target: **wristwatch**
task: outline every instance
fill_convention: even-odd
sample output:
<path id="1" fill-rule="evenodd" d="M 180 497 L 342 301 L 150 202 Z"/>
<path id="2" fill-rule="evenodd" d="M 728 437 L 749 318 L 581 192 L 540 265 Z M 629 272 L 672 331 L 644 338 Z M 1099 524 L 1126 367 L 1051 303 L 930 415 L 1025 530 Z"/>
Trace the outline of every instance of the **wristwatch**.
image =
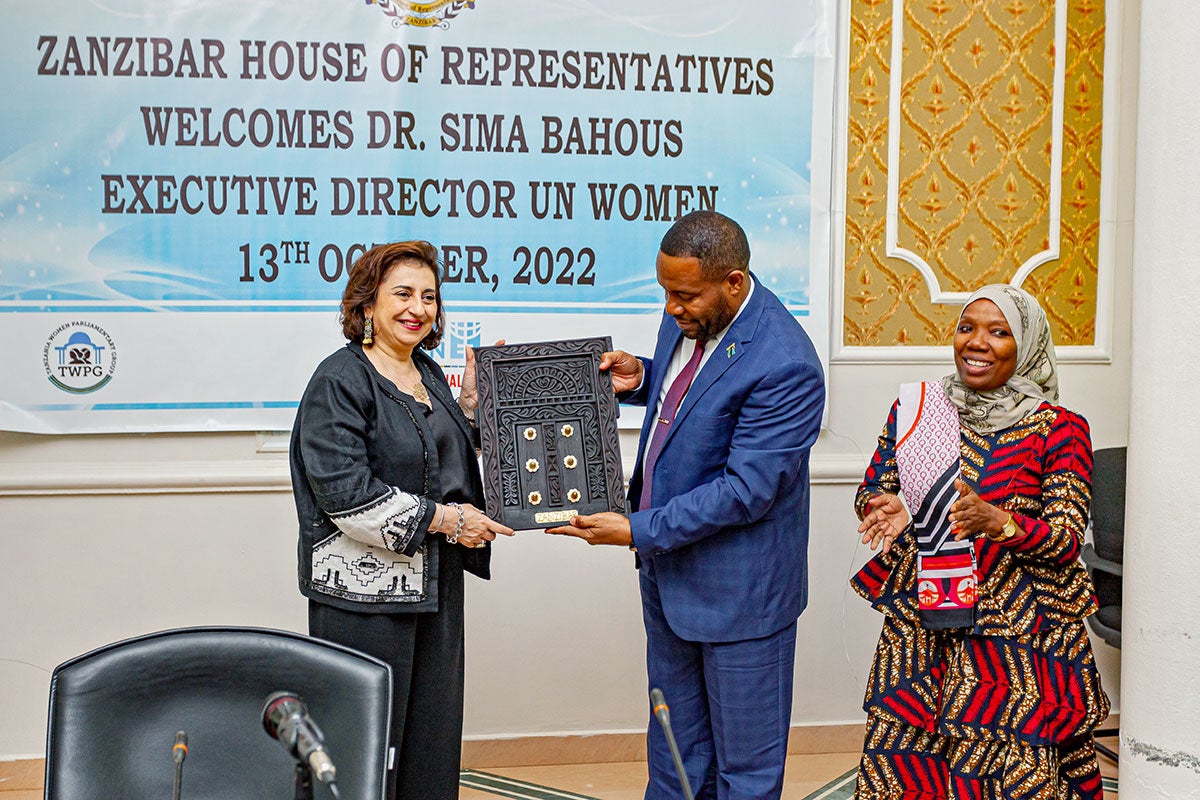
<path id="1" fill-rule="evenodd" d="M 1016 524 L 1013 517 L 1010 513 L 998 534 L 988 534 L 988 538 L 992 541 L 998 543 L 1007 541 L 1017 536 L 1021 532 Z"/>

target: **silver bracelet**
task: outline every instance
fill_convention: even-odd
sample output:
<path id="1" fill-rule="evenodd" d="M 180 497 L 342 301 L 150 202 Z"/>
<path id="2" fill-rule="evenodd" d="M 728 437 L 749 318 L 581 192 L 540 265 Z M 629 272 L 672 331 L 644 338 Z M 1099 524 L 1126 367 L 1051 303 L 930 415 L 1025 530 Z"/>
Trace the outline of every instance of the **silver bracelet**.
<path id="1" fill-rule="evenodd" d="M 448 506 L 454 508 L 457 513 L 457 518 L 453 532 L 447 535 L 447 542 L 451 544 L 456 544 L 463 531 L 465 524 L 465 514 L 460 503 L 449 503 Z"/>
<path id="2" fill-rule="evenodd" d="M 444 519 L 446 506 L 443 504 L 439 504 L 438 507 L 439 515 L 432 529 L 435 531 L 439 530 Z"/>

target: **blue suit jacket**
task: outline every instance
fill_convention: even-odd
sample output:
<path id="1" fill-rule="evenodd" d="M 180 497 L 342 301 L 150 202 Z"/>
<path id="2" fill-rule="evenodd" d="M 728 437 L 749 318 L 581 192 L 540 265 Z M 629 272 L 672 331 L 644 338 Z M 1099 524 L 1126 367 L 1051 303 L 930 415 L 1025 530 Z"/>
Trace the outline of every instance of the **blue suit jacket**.
<path id="1" fill-rule="evenodd" d="M 654 471 L 652 507 L 630 515 L 632 536 L 644 569 L 653 569 L 666 621 L 681 639 L 714 642 L 745 640 L 770 635 L 796 620 L 806 604 L 810 449 L 818 436 L 824 401 L 824 377 L 817 355 L 808 335 L 774 295 L 756 278 L 754 292 L 723 340 L 696 377 L 670 429 Z M 653 360 L 642 359 L 647 370 L 642 385 L 622 401 L 648 407 L 629 493 L 631 508 L 639 508 L 643 461 L 665 372 L 682 333 L 671 317 L 664 314 Z"/>

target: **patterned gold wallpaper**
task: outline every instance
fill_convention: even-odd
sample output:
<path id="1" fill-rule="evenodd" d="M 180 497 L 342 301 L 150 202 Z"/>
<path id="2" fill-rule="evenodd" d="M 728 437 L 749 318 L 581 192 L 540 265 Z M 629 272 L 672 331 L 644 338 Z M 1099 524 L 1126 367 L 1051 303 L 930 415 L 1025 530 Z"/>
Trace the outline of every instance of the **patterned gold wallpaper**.
<path id="1" fill-rule="evenodd" d="M 1038 265 L 1020 285 L 1038 296 L 1048 313 L 1058 345 L 1094 345 L 1098 264 L 1104 20 L 1104 0 L 851 0 L 843 338 L 846 347 L 947 344 L 961 305 L 933 301 L 924 275 L 909 261 L 887 255 L 888 175 L 896 171 L 894 246 L 927 263 L 941 292 L 962 293 L 992 282 L 1011 281 L 1022 266 L 1052 246 L 1051 230 L 1057 230 L 1059 255 Z M 891 164 L 888 117 L 891 112 L 893 2 L 903 2 L 902 54 L 898 96 L 898 154 Z M 1054 170 L 1056 11 L 1066 2 L 1065 76 L 1062 97 L 1061 169 Z M 1055 187 L 1061 193 L 1057 209 L 1051 208 Z"/>

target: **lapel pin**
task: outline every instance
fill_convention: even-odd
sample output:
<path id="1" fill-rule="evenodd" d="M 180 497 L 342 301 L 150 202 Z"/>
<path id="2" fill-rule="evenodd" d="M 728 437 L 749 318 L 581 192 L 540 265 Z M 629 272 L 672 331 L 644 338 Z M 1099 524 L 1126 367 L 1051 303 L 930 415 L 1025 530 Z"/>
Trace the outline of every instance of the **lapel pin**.
<path id="1" fill-rule="evenodd" d="M 736 343 L 731 343 L 726 349 L 728 359 L 729 358 L 733 358 L 736 354 Z"/>

